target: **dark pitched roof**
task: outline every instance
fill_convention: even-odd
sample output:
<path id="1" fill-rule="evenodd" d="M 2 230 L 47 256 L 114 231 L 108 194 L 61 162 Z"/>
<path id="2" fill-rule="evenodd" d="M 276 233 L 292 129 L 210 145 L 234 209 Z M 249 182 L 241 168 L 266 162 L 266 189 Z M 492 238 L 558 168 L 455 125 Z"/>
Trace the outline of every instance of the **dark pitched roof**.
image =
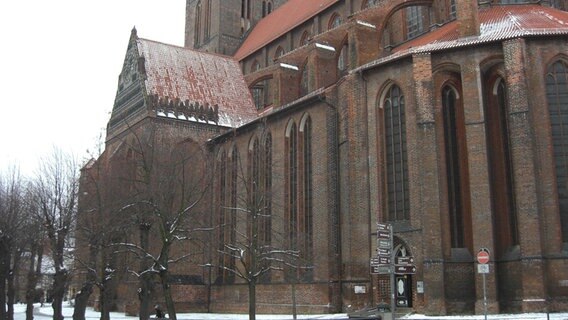
<path id="1" fill-rule="evenodd" d="M 252 100 L 251 95 L 237 61 L 230 57 L 207 53 L 139 38 L 136 41 L 139 54 L 144 58 L 144 67 L 146 76 L 145 85 L 147 94 L 162 99 L 186 101 L 204 106 L 208 105 L 212 107 L 218 104 L 219 110 L 219 125 L 236 127 L 257 118 L 256 109 Z"/>
<path id="2" fill-rule="evenodd" d="M 269 43 L 278 38 L 299 25 L 303 23 L 340 0 L 289 0 L 284 4 L 263 19 L 258 22 L 241 46 L 234 55 L 234 58 L 240 61 Z"/>

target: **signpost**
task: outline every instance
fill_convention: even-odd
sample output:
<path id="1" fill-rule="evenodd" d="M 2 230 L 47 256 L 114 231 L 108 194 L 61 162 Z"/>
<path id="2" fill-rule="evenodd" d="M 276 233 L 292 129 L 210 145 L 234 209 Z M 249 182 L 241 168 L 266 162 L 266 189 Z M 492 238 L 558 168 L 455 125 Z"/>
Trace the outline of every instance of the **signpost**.
<path id="1" fill-rule="evenodd" d="M 393 232 L 391 224 L 377 223 L 377 256 L 370 259 L 371 274 L 390 274 L 391 290 L 391 311 L 393 315 L 395 314 L 396 300 L 395 275 L 407 275 L 416 273 L 416 268 L 413 256 L 404 256 L 396 257 L 393 248 Z"/>
<path id="2" fill-rule="evenodd" d="M 482 248 L 478 251 L 477 255 L 478 269 L 478 273 L 483 274 L 483 290 L 484 312 L 484 319 L 487 320 L 487 302 L 486 281 L 486 276 L 489 272 L 489 267 L 488 263 L 490 260 L 490 253 L 488 248 Z"/>

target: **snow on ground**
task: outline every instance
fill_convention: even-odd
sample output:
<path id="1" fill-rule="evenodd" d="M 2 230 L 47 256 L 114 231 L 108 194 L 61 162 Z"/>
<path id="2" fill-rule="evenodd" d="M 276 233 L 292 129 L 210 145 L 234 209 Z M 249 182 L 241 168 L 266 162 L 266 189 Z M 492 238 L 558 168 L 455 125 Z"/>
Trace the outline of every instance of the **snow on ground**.
<path id="1" fill-rule="evenodd" d="M 488 315 L 486 319 L 491 320 L 568 320 L 568 313 L 553 313 L 548 316 L 544 313 L 533 313 L 529 314 L 501 315 Z M 248 315 L 240 314 L 218 314 L 196 313 L 185 313 L 177 315 L 179 320 L 244 320 L 248 319 Z M 428 320 L 434 319 L 441 320 L 483 320 L 486 318 L 482 315 L 470 316 L 426 316 L 418 314 L 412 314 L 399 319 Z M 42 307 L 36 303 L 34 311 L 34 320 L 51 320 L 53 312 L 51 306 L 47 304 Z M 325 315 L 299 315 L 297 319 L 348 319 L 347 314 L 327 314 Z M 292 319 L 292 315 L 257 315 L 257 319 L 262 320 L 279 320 Z M 14 305 L 15 311 L 15 320 L 25 320 L 25 312 L 26 306 L 22 304 Z M 125 315 L 123 313 L 111 312 L 111 320 L 135 320 L 139 318 Z M 86 319 L 91 320 L 100 319 L 100 314 L 89 307 L 86 314 Z M 63 314 L 66 319 L 71 319 L 73 312 L 73 307 L 68 304 L 64 305 Z"/>

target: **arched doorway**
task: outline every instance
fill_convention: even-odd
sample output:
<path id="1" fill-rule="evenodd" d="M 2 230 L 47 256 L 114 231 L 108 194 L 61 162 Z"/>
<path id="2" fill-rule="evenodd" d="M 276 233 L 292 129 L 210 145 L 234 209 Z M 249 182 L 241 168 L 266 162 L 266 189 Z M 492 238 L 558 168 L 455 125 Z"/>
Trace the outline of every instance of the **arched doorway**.
<path id="1" fill-rule="evenodd" d="M 395 274 L 395 300 L 397 308 L 411 308 L 413 305 L 412 295 L 413 283 L 412 274 Z M 408 257 L 412 256 L 407 248 L 403 245 L 400 245 L 395 248 L 395 258 Z"/>

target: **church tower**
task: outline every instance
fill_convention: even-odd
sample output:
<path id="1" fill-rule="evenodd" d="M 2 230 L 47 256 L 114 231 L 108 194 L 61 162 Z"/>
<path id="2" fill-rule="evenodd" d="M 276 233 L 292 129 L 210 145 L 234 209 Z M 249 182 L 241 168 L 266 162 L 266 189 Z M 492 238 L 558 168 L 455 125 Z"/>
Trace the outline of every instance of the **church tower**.
<path id="1" fill-rule="evenodd" d="M 218 53 L 226 55 L 233 55 L 246 37 L 252 28 L 257 22 L 288 0 L 186 0 L 186 9 L 185 47 L 197 49 L 203 51 Z"/>

